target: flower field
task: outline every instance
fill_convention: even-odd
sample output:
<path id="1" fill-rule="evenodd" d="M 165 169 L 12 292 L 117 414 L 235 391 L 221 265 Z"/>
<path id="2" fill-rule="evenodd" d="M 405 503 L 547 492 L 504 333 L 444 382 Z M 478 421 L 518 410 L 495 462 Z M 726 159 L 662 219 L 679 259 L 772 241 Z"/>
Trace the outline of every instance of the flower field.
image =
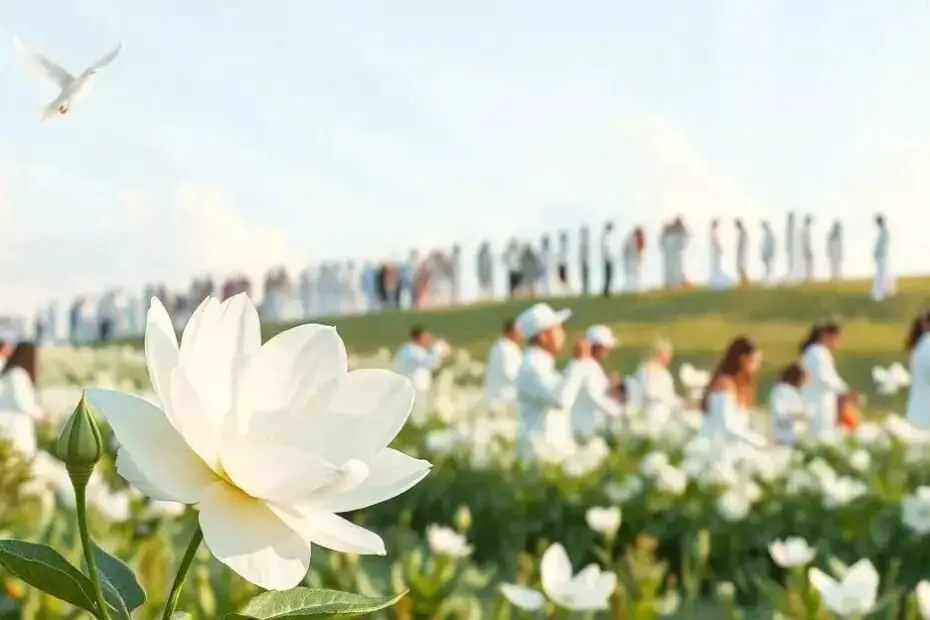
<path id="1" fill-rule="evenodd" d="M 419 403 L 393 446 L 434 464 L 428 478 L 397 498 L 346 516 L 385 538 L 387 556 L 358 556 L 315 549 L 307 586 L 378 596 L 408 593 L 389 610 L 368 614 L 375 618 L 448 618 L 597 617 L 636 620 L 663 617 L 710 619 L 725 618 L 921 617 L 922 580 L 930 576 L 925 559 L 930 531 L 930 444 L 894 415 L 862 425 L 855 436 L 821 444 L 754 452 L 703 444 L 693 439 L 700 417 L 693 411 L 676 411 L 660 422 L 634 413 L 610 433 L 566 450 L 538 444 L 535 464 L 521 464 L 514 457 L 515 412 L 485 407 L 477 386 L 483 368 L 463 350 L 438 375 L 433 392 Z M 140 350 L 128 347 L 43 349 L 40 399 L 50 419 L 38 428 L 40 452 L 22 457 L 0 443 L 0 532 L 6 537 L 45 542 L 80 566 L 80 546 L 71 515 L 74 503 L 67 472 L 53 454 L 58 428 L 79 399 L 81 385 L 103 385 L 147 395 L 149 380 Z M 149 598 L 132 617 L 157 618 L 193 522 L 191 510 L 177 504 L 149 501 L 117 476 L 110 455 L 89 482 L 90 528 L 96 542 L 134 568 Z M 179 605 L 197 618 L 221 618 L 240 609 L 258 590 L 219 564 L 201 547 Z M 0 618 L 77 618 L 81 612 L 4 574 Z M 388 366 L 387 350 L 378 355 L 350 360 L 354 367 Z"/>

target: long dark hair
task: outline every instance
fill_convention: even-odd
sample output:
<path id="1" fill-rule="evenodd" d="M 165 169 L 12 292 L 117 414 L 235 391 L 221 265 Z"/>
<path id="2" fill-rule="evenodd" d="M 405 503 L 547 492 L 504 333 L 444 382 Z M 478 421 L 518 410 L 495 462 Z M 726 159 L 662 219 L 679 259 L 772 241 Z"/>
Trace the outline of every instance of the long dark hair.
<path id="1" fill-rule="evenodd" d="M 755 385 L 752 377 L 747 379 L 740 377 L 744 358 L 755 353 L 758 349 L 755 343 L 749 338 L 745 336 L 738 336 L 729 343 L 713 372 L 702 399 L 701 405 L 702 411 L 707 412 L 710 393 L 714 390 L 719 378 L 724 376 L 733 378 L 737 384 L 737 398 L 743 405 L 751 405 L 754 399 Z"/>
<path id="2" fill-rule="evenodd" d="M 37 368 L 37 355 L 35 344 L 28 342 L 21 342 L 15 347 L 7 360 L 5 365 L 2 371 L 0 371 L 0 376 L 5 375 L 10 372 L 13 368 L 20 368 L 26 371 L 31 380 L 35 385 Z"/>
<path id="3" fill-rule="evenodd" d="M 915 318 L 911 324 L 906 341 L 906 350 L 911 353 L 923 335 L 930 330 L 930 311 L 924 311 Z"/>
<path id="4" fill-rule="evenodd" d="M 802 354 L 811 346 L 820 342 L 824 336 L 837 335 L 842 332 L 842 328 L 837 322 L 830 320 L 813 326 L 807 336 L 802 342 L 799 349 Z"/>

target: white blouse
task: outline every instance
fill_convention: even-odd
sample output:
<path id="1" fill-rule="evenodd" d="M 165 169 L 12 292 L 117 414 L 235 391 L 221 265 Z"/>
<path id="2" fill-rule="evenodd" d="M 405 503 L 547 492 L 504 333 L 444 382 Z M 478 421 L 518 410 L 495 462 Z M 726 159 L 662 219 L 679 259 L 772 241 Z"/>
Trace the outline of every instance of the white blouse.
<path id="1" fill-rule="evenodd" d="M 733 392 L 722 390 L 718 390 L 709 393 L 707 407 L 700 431 L 700 437 L 712 440 L 746 444 L 753 447 L 763 447 L 768 443 L 765 438 L 750 429 L 749 424 L 748 412 L 739 405 Z"/>
<path id="2" fill-rule="evenodd" d="M 799 422 L 806 418 L 806 408 L 801 398 L 800 393 L 794 386 L 786 383 L 777 383 L 772 389 L 769 400 L 773 440 L 780 444 L 789 445 L 794 444 L 797 438 L 797 426 Z"/>

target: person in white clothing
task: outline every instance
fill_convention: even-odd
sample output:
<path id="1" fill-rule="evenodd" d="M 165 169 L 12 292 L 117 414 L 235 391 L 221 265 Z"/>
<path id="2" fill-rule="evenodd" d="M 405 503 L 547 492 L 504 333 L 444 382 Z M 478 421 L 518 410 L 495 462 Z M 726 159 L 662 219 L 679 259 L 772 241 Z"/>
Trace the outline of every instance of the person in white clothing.
<path id="1" fill-rule="evenodd" d="M 875 262 L 875 272 L 872 289 L 872 300 L 881 301 L 897 292 L 895 279 L 890 270 L 890 237 L 886 221 L 883 215 L 876 215 L 875 220 L 878 231 L 873 257 Z"/>
<path id="2" fill-rule="evenodd" d="M 613 241 L 613 236 L 614 226 L 613 222 L 609 221 L 605 224 L 601 239 L 601 252 L 603 268 L 602 296 L 606 297 L 611 295 L 613 288 L 614 256 Z"/>
<path id="3" fill-rule="evenodd" d="M 924 311 L 912 323 L 907 340 L 907 349 L 910 355 L 910 384 L 906 408 L 906 419 L 916 428 L 926 431 L 930 431 L 930 334 L 930 312 Z"/>
<path id="4" fill-rule="evenodd" d="M 590 345 L 591 358 L 572 361 L 566 370 L 566 374 L 581 373 L 586 377 L 581 390 L 571 409 L 572 426 L 574 434 L 589 438 L 605 428 L 608 417 L 615 418 L 620 415 L 622 408 L 620 403 L 611 397 L 612 389 L 611 383 L 602 366 L 606 358 L 618 343 L 611 329 L 604 325 L 595 325 L 588 328 L 584 337 Z"/>
<path id="5" fill-rule="evenodd" d="M 569 243 L 568 232 L 563 230 L 559 235 L 559 244 L 557 258 L 557 268 L 558 284 L 561 294 L 566 295 L 570 293 L 569 268 Z"/>
<path id="6" fill-rule="evenodd" d="M 687 247 L 690 245 L 691 235 L 681 217 L 676 217 L 671 224 L 669 229 L 671 238 L 670 245 L 671 250 L 670 254 L 671 284 L 672 288 L 681 288 L 688 286 L 688 281 L 685 269 L 686 260 L 685 259 Z"/>
<path id="7" fill-rule="evenodd" d="M 777 381 L 770 392 L 769 403 L 771 422 L 771 435 L 774 442 L 780 445 L 793 445 L 797 441 L 799 423 L 804 422 L 807 418 L 805 407 L 800 391 L 808 379 L 807 374 L 801 365 L 795 362 L 783 369 Z"/>
<path id="8" fill-rule="evenodd" d="M 761 353 L 751 339 L 741 336 L 734 339 L 728 346 L 711 377 L 702 405 L 704 415 L 699 433 L 700 437 L 713 441 L 744 444 L 754 447 L 763 447 L 768 443 L 763 437 L 751 430 L 749 423 L 749 410 L 753 404 L 755 389 L 755 380 L 761 364 Z"/>
<path id="9" fill-rule="evenodd" d="M 843 229 L 841 221 L 837 219 L 833 224 L 828 235 L 826 248 L 830 271 L 830 276 L 831 280 L 840 280 L 842 276 L 843 244 Z"/>
<path id="10" fill-rule="evenodd" d="M 636 396 L 635 400 L 642 406 L 643 411 L 650 415 L 667 415 L 674 408 L 681 404 L 681 399 L 676 392 L 674 379 L 668 367 L 673 358 L 674 351 L 671 343 L 666 338 L 657 338 L 652 345 L 647 359 L 640 365 L 635 374 L 636 385 L 634 389 Z"/>
<path id="11" fill-rule="evenodd" d="M 841 340 L 842 332 L 841 326 L 831 320 L 814 326 L 802 344 L 800 363 L 810 379 L 800 392 L 809 417 L 808 432 L 814 438 L 828 436 L 836 432 L 839 427 L 839 413 L 838 406 L 839 398 L 850 391 L 846 383 L 836 371 L 833 355 Z"/>
<path id="12" fill-rule="evenodd" d="M 748 233 L 741 219 L 737 218 L 735 221 L 735 225 L 737 237 L 736 262 L 736 271 L 740 286 L 744 286 L 749 284 L 748 266 Z"/>
<path id="13" fill-rule="evenodd" d="M 579 256 L 579 266 L 581 285 L 581 294 L 588 295 L 590 288 L 590 231 L 587 225 L 581 227 L 579 234 L 579 242 L 578 246 Z"/>
<path id="14" fill-rule="evenodd" d="M 719 225 L 719 221 L 715 219 L 711 221 L 710 236 L 710 268 L 708 280 L 708 287 L 713 290 L 725 290 L 733 288 L 735 284 L 734 279 L 725 271 L 723 258 L 724 256 L 722 242 L 720 238 Z"/>
<path id="15" fill-rule="evenodd" d="M 786 264 L 786 272 L 785 281 L 791 283 L 797 280 L 797 260 L 796 252 L 797 248 L 796 229 L 796 221 L 794 212 L 789 212 L 787 216 L 785 242 Z"/>
<path id="16" fill-rule="evenodd" d="M 521 264 L 521 259 L 522 251 L 519 242 L 515 239 L 511 239 L 507 246 L 505 251 L 502 256 L 502 260 L 505 266 L 508 276 L 508 295 L 511 299 L 515 298 L 522 283 Z"/>
<path id="17" fill-rule="evenodd" d="M 480 246 L 476 257 L 479 292 L 479 299 L 485 300 L 489 300 L 493 298 L 494 292 L 493 281 L 494 283 L 494 261 L 489 241 L 484 241 Z"/>
<path id="18" fill-rule="evenodd" d="M 642 256 L 644 248 L 645 235 L 642 227 L 637 227 L 628 235 L 624 244 L 622 252 L 622 260 L 624 272 L 624 290 L 628 292 L 639 292 L 641 285 L 641 280 L 640 276 L 641 272 Z"/>
<path id="19" fill-rule="evenodd" d="M 572 442 L 570 410 L 583 386 L 585 375 L 575 367 L 575 372 L 563 374 L 555 368 L 555 356 L 559 354 L 564 346 L 566 337 L 563 324 L 571 315 L 571 310 L 554 311 L 547 303 L 537 303 L 521 313 L 517 319 L 517 326 L 528 342 L 516 380 L 518 417 L 517 449 L 522 458 L 531 457 L 533 444 L 539 441 L 564 445 Z M 577 359 L 590 359 L 590 344 L 581 340 L 575 353 Z"/>
<path id="20" fill-rule="evenodd" d="M 762 221 L 762 234 L 761 257 L 763 268 L 763 283 L 767 286 L 772 284 L 774 276 L 773 270 L 775 255 L 775 237 L 769 221 Z"/>
<path id="21" fill-rule="evenodd" d="M 541 239 L 540 250 L 540 259 L 542 266 L 542 272 L 539 281 L 539 291 L 542 296 L 548 296 L 552 294 L 553 285 L 555 280 L 554 267 L 554 258 L 549 234 L 544 234 Z"/>
<path id="22" fill-rule="evenodd" d="M 484 389 L 486 402 L 490 404 L 503 404 L 513 402 L 516 398 L 516 380 L 523 358 L 521 343 L 522 336 L 518 329 L 514 320 L 507 320 L 504 325 L 504 333 L 495 343 L 489 352 L 484 375 Z"/>
<path id="23" fill-rule="evenodd" d="M 801 255 L 803 262 L 803 273 L 804 281 L 809 282 L 814 279 L 814 264 L 813 241 L 813 216 L 807 215 L 804 220 L 800 235 L 801 247 Z"/>
<path id="24" fill-rule="evenodd" d="M 410 379 L 413 386 L 420 394 L 427 393 L 432 385 L 432 373 L 440 364 L 448 353 L 448 346 L 443 340 L 435 339 L 432 333 L 420 326 L 416 326 L 411 329 L 409 341 L 402 346 L 396 354 L 394 362 L 394 371 Z"/>
<path id="25" fill-rule="evenodd" d="M 17 451 L 30 458 L 37 452 L 37 442 L 34 421 L 43 419 L 44 413 L 38 403 L 34 384 L 36 368 L 36 347 L 30 342 L 20 342 L 8 354 L 3 369 L 0 373 L 0 439 L 8 440 Z M 5 352 L 9 350 L 9 345 L 4 345 Z"/>

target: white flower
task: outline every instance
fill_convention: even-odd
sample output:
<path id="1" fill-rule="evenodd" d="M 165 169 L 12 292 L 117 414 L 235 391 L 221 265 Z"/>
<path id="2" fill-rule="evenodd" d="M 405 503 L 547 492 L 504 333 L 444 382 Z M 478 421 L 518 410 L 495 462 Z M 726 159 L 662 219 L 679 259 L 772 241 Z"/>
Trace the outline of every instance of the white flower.
<path id="1" fill-rule="evenodd" d="M 722 494 L 716 501 L 716 508 L 719 515 L 725 520 L 732 523 L 741 521 L 747 517 L 750 511 L 752 504 L 748 495 L 736 489 L 729 489 Z"/>
<path id="2" fill-rule="evenodd" d="M 642 479 L 635 475 L 631 475 L 626 478 L 620 483 L 609 483 L 604 490 L 608 498 L 613 502 L 617 504 L 623 504 L 637 496 L 643 491 L 643 484 Z"/>
<path id="3" fill-rule="evenodd" d="M 445 555 L 455 558 L 461 558 L 469 556 L 473 550 L 471 545 L 467 544 L 467 539 L 462 535 L 447 527 L 433 524 L 428 527 L 426 533 L 427 539 L 430 549 L 434 554 L 441 555 Z"/>
<path id="4" fill-rule="evenodd" d="M 914 493 L 904 498 L 901 503 L 902 513 L 902 521 L 906 527 L 915 533 L 922 536 L 930 533 L 930 487 L 922 486 L 916 489 Z"/>
<path id="5" fill-rule="evenodd" d="M 806 565 L 810 563 L 815 555 L 816 551 L 809 546 L 805 539 L 798 537 L 790 537 L 783 540 L 777 539 L 772 542 L 769 547 L 769 553 L 774 563 L 780 567 L 787 568 Z"/>
<path id="6" fill-rule="evenodd" d="M 919 614 L 923 620 L 930 620 L 930 582 L 923 580 L 917 584 L 915 591 L 915 596 L 917 603 Z"/>
<path id="7" fill-rule="evenodd" d="M 288 589 L 300 583 L 308 571 L 312 543 L 343 552 L 384 554 L 384 542 L 375 534 L 336 515 L 385 501 L 407 490 L 427 474 L 430 464 L 386 447 L 406 422 L 415 394 L 409 381 L 390 371 L 365 369 L 347 372 L 347 353 L 334 328 L 308 324 L 283 332 L 262 345 L 258 314 L 247 296 L 238 295 L 224 302 L 208 297 L 190 317 L 179 347 L 170 317 L 160 302 L 153 298 L 146 322 L 145 350 L 150 377 L 160 408 L 132 395 L 100 388 L 88 390 L 88 399 L 108 421 L 120 443 L 116 466 L 121 475 L 153 499 L 197 505 L 205 543 L 218 559 L 246 579 L 266 589 Z"/>
<path id="8" fill-rule="evenodd" d="M 609 597 L 616 587 L 616 574 L 603 571 L 595 564 L 589 565 L 573 577 L 571 563 L 562 544 L 555 543 L 549 547 L 543 555 L 540 568 L 543 592 L 557 605 L 571 611 L 595 611 L 607 609 Z M 500 585 L 501 593 L 514 605 L 529 612 L 538 610 L 544 605 L 544 598 L 535 590 L 522 586 L 504 583 Z"/>
<path id="9" fill-rule="evenodd" d="M 602 535 L 611 537 L 616 534 L 621 524 L 622 516 L 620 508 L 616 507 L 591 507 L 586 512 L 586 521 L 589 528 Z"/>
<path id="10" fill-rule="evenodd" d="M 573 577 L 571 563 L 563 546 L 557 543 L 550 546 L 544 554 L 541 563 L 541 577 L 543 590 L 550 599 L 558 605 L 571 611 L 593 611 L 607 609 L 609 598 L 616 586 L 616 575 L 611 572 L 604 572 L 595 564 L 590 564 Z"/>
<path id="11" fill-rule="evenodd" d="M 883 395 L 892 395 L 899 391 L 901 388 L 906 387 L 910 384 L 910 374 L 898 361 L 887 368 L 876 366 L 872 368 L 872 377 L 877 387 L 879 393 Z"/>
<path id="12" fill-rule="evenodd" d="M 872 563 L 867 559 L 862 559 L 848 569 L 839 581 L 827 575 L 816 568 L 810 568 L 809 573 L 810 582 L 819 593 L 825 606 L 830 611 L 843 617 L 858 616 L 870 613 L 875 605 L 878 591 L 879 577 Z"/>
<path id="13" fill-rule="evenodd" d="M 525 611 L 537 611 L 542 608 L 545 603 L 545 597 L 539 592 L 533 589 L 523 586 L 506 583 L 502 583 L 499 587 L 501 592 L 508 601 L 513 605 Z"/>

